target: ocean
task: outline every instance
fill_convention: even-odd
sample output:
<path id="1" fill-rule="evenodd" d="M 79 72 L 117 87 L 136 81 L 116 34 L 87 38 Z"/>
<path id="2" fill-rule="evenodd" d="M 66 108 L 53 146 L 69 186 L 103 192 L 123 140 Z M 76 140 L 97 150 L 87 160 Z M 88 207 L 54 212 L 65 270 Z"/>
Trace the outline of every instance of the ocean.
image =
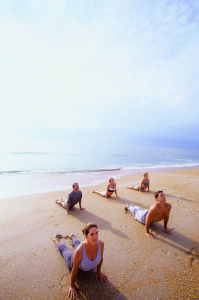
<path id="1" fill-rule="evenodd" d="M 78 182 L 80 187 L 96 185 L 105 182 L 111 177 L 117 178 L 137 172 L 148 171 L 158 169 L 162 169 L 192 167 L 199 166 L 199 150 L 161 147 L 141 146 L 130 144 L 101 142 L 67 140 L 45 139 L 24 139 L 16 138 L 2 142 L 0 150 L 0 199 L 25 195 L 69 189 L 74 182 Z"/>

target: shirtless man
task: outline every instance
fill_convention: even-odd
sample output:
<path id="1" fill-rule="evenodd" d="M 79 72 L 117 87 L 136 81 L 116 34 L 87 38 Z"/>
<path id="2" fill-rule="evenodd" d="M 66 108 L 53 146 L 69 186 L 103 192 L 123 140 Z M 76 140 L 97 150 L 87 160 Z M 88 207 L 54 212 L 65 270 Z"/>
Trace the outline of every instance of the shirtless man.
<path id="1" fill-rule="evenodd" d="M 79 204 L 79 208 L 80 210 L 84 210 L 86 208 L 82 208 L 81 205 L 82 193 L 79 189 L 79 187 L 78 183 L 75 183 L 71 186 L 73 187 L 73 191 L 72 191 L 68 194 L 68 198 L 67 201 L 64 202 L 63 199 L 59 200 L 57 199 L 55 202 L 67 210 L 66 214 L 68 215 L 70 214 L 69 209 L 73 208 L 78 202 Z"/>
<path id="2" fill-rule="evenodd" d="M 149 227 L 151 222 L 157 222 L 163 220 L 164 220 L 164 229 L 163 231 L 168 234 L 172 234 L 171 233 L 167 228 L 167 224 L 169 219 L 169 215 L 171 208 L 171 204 L 167 203 L 166 204 L 166 199 L 164 194 L 163 191 L 159 191 L 154 194 L 154 195 L 157 202 L 151 206 L 149 210 L 143 210 L 139 207 L 131 204 L 131 205 L 127 204 L 125 207 L 125 211 L 128 211 L 132 213 L 135 219 L 144 224 L 146 228 L 146 235 L 154 240 L 155 236 L 151 233 L 149 231 Z"/>

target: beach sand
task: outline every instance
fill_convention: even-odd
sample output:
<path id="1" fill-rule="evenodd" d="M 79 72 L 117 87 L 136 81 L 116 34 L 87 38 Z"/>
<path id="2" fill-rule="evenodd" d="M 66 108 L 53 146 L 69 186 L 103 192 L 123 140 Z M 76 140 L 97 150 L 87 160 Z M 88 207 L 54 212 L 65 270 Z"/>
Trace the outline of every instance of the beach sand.
<path id="1" fill-rule="evenodd" d="M 95 270 L 87 273 L 79 272 L 76 281 L 80 288 L 79 299 L 112 299 L 116 300 L 125 299 L 199 299 L 199 288 L 198 284 L 199 262 L 199 169 L 182 169 L 173 171 L 149 172 L 150 183 L 150 192 L 139 192 L 127 189 L 126 186 L 140 183 L 142 179 L 142 173 L 116 179 L 119 199 L 112 195 L 109 201 L 91 191 L 96 188 L 105 190 L 107 183 L 92 187 L 80 188 L 83 194 L 82 205 L 86 210 L 81 212 L 77 205 L 72 211 L 71 215 L 66 215 L 66 211 L 55 203 L 56 199 L 67 198 L 68 191 L 53 192 L 0 200 L 0 224 L 1 228 L 0 267 L 1 271 L 0 290 L 0 300 L 37 299 L 67 299 L 70 275 L 63 259 L 52 240 L 56 234 L 67 234 L 74 233 L 81 241 L 85 240 L 81 232 L 84 224 L 91 221 L 97 223 L 99 228 L 99 238 L 105 243 L 104 260 L 102 270 L 108 277 L 108 281 L 103 284 L 95 280 Z M 145 209 L 149 208 L 155 201 L 153 193 L 157 190 L 163 190 L 168 202 L 172 204 L 168 227 L 172 232 L 171 236 L 163 233 L 163 221 L 152 224 L 151 229 L 156 237 L 153 241 L 145 235 L 145 227 L 134 219 L 132 214 L 124 211 L 125 203 L 133 203 Z M 73 249 L 70 239 L 62 240 L 71 250 Z M 110 177 L 114 175 L 110 172 Z"/>

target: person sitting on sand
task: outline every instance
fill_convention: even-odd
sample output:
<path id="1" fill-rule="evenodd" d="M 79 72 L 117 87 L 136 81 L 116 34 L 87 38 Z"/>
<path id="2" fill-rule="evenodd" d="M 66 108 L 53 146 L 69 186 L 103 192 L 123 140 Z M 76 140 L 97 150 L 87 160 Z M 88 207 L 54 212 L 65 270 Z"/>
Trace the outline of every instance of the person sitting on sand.
<path id="1" fill-rule="evenodd" d="M 144 179 L 142 181 L 140 186 L 135 185 L 126 187 L 129 189 L 131 189 L 136 190 L 141 192 L 148 188 L 148 192 L 149 190 L 149 184 L 148 173 L 146 172 L 143 173 Z"/>
<path id="2" fill-rule="evenodd" d="M 127 204 L 125 207 L 125 211 L 128 211 L 132 213 L 135 219 L 144 224 L 146 229 L 146 235 L 149 237 L 154 239 L 156 237 L 151 233 L 149 231 L 149 227 L 151 222 L 157 222 L 163 220 L 164 220 L 164 227 L 163 231 L 168 234 L 172 234 L 171 233 L 167 228 L 167 224 L 169 219 L 169 215 L 171 208 L 171 204 L 167 203 L 166 204 L 166 199 L 164 194 L 163 191 L 159 191 L 154 194 L 154 195 L 157 202 L 151 206 L 149 210 L 143 210 L 139 207 L 132 204 L 131 205 Z"/>
<path id="3" fill-rule="evenodd" d="M 81 205 L 82 193 L 79 189 L 79 187 L 78 183 L 75 183 L 71 186 L 73 187 L 73 191 L 72 191 L 68 194 L 68 198 L 67 201 L 64 202 L 63 199 L 54 201 L 62 207 L 66 209 L 68 209 L 67 210 L 66 214 L 68 215 L 70 214 L 69 209 L 73 208 L 79 201 L 79 208 L 80 210 L 84 210 L 86 208 L 82 208 Z"/>
<path id="4" fill-rule="evenodd" d="M 101 272 L 101 268 L 103 261 L 103 257 L 104 243 L 98 239 L 98 226 L 94 223 L 87 223 L 82 231 L 87 241 L 81 243 L 72 233 L 69 237 L 72 241 L 75 248 L 75 250 L 71 251 L 67 248 L 65 244 L 61 243 L 60 239 L 64 237 L 58 234 L 54 240 L 54 241 L 58 249 L 62 255 L 68 268 L 71 272 L 71 280 L 70 284 L 68 297 L 71 297 L 71 299 L 76 299 L 78 296 L 76 290 L 80 288 L 75 284 L 75 280 L 77 275 L 78 270 L 80 269 L 84 271 L 89 271 L 97 266 L 97 270 L 96 279 L 100 279 L 102 282 L 107 280 L 107 276 Z"/>
<path id="5" fill-rule="evenodd" d="M 93 191 L 93 193 L 96 193 L 104 197 L 106 197 L 106 200 L 109 201 L 108 197 L 109 198 L 115 191 L 116 197 L 117 198 L 121 198 L 117 196 L 116 183 L 115 183 L 113 178 L 110 178 L 109 180 L 109 184 L 107 185 L 107 189 L 106 191 L 98 190 L 98 189 Z"/>

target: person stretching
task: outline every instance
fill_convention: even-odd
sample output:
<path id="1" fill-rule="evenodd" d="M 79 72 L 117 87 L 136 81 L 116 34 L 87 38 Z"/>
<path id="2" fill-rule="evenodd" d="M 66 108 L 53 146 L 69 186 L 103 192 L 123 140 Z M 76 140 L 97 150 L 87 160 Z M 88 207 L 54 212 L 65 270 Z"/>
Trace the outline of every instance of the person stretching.
<path id="1" fill-rule="evenodd" d="M 82 208 L 81 205 L 82 193 L 79 189 L 79 187 L 78 183 L 74 183 L 72 186 L 73 190 L 68 194 L 68 198 L 67 201 L 63 201 L 63 199 L 59 200 L 57 199 L 55 202 L 67 210 L 66 214 L 68 215 L 70 214 L 69 209 L 72 209 L 78 202 L 79 204 L 79 208 L 80 210 L 84 210 L 86 208 Z"/>
<path id="2" fill-rule="evenodd" d="M 167 228 L 167 224 L 169 219 L 169 215 L 171 208 L 171 204 L 167 203 L 166 204 L 166 199 L 164 194 L 163 191 L 159 191 L 154 194 L 154 195 L 157 202 L 151 206 L 149 210 L 143 210 L 139 207 L 132 204 L 131 205 L 127 204 L 126 205 L 124 209 L 132 213 L 135 219 L 145 225 L 146 231 L 146 235 L 154 240 L 155 236 L 153 234 L 149 232 L 149 227 L 151 222 L 157 222 L 163 220 L 164 220 L 164 227 L 163 231 L 168 234 L 172 234 L 171 233 Z"/>
<path id="3" fill-rule="evenodd" d="M 54 240 L 54 241 L 63 257 L 68 268 L 71 272 L 71 280 L 70 284 L 68 297 L 72 299 L 76 299 L 77 295 L 77 291 L 79 288 L 75 283 L 76 276 L 79 269 L 85 271 L 89 271 L 97 266 L 97 270 L 96 279 L 100 279 L 102 283 L 107 280 L 107 276 L 101 272 L 101 267 L 103 262 L 103 258 L 104 244 L 102 241 L 98 240 L 98 228 L 95 223 L 89 222 L 91 223 L 87 223 L 82 231 L 87 241 L 81 243 L 74 235 L 75 234 L 70 234 L 69 237 L 72 241 L 75 248 L 75 251 L 70 251 L 66 246 L 66 245 L 60 242 L 60 238 L 64 237 L 58 234 Z"/>
<path id="4" fill-rule="evenodd" d="M 146 172 L 143 173 L 144 179 L 142 181 L 140 186 L 135 185 L 126 187 L 129 189 L 131 189 L 136 190 L 141 192 L 148 188 L 148 192 L 149 190 L 149 184 L 148 173 Z"/>
<path id="5" fill-rule="evenodd" d="M 116 198 L 121 198 L 117 196 L 116 183 L 115 183 L 113 178 L 110 178 L 109 180 L 109 184 L 107 185 L 107 189 L 106 191 L 98 190 L 98 189 L 93 191 L 93 193 L 96 193 L 104 197 L 106 197 L 106 200 L 109 201 L 108 197 L 109 198 L 115 191 Z"/>

